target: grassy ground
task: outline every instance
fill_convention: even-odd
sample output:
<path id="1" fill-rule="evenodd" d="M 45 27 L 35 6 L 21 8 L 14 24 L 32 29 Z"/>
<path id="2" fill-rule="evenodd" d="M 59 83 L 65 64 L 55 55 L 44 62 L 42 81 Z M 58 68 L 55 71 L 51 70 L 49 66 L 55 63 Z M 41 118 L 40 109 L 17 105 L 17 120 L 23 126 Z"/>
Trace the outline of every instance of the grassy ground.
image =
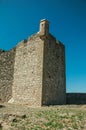
<path id="1" fill-rule="evenodd" d="M 4 104 L 0 105 L 0 130 L 86 130 L 86 105 L 74 105 L 54 106 L 38 108 L 30 108 L 26 105 L 16 105 L 10 104 L 12 105 L 7 104 Z"/>

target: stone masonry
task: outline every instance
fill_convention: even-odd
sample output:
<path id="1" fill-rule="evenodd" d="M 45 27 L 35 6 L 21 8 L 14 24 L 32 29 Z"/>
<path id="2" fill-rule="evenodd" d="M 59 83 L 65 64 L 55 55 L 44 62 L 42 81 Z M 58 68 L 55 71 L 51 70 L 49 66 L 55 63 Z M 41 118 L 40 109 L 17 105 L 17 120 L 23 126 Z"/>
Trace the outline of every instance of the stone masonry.
<path id="1" fill-rule="evenodd" d="M 5 101 L 6 103 L 12 96 L 12 87 L 13 81 L 14 67 L 15 52 L 15 48 L 11 50 L 6 52 L 7 51 L 0 50 L 0 101 L 3 102 Z"/>
<path id="2" fill-rule="evenodd" d="M 2 102 L 6 102 L 17 103 L 27 104 L 30 106 L 36 106 L 51 105 L 62 104 L 66 104 L 66 90 L 65 61 L 65 49 L 64 45 L 53 36 L 49 33 L 49 22 L 45 19 L 40 21 L 40 27 L 39 32 L 36 33 L 26 40 L 21 41 L 16 47 L 11 50 L 6 52 L 2 50 L 0 50 L 0 99 Z"/>

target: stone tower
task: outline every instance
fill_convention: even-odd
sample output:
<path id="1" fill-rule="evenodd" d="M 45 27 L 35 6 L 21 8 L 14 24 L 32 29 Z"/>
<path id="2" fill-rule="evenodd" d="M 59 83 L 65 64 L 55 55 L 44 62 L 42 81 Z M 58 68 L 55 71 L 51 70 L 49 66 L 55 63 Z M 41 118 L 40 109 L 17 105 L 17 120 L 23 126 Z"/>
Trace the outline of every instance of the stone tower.
<path id="1" fill-rule="evenodd" d="M 40 27 L 39 32 L 35 34 L 28 38 L 28 40 L 21 41 L 16 47 L 9 52 L 10 54 L 14 55 L 12 61 L 12 66 L 10 62 L 9 67 L 10 68 L 11 66 L 12 76 L 13 77 L 12 79 L 10 87 L 11 91 L 10 92 L 10 96 L 8 92 L 8 96 L 9 98 L 5 97 L 4 100 L 9 100 L 9 102 L 20 103 L 27 104 L 30 106 L 37 106 L 48 105 L 65 104 L 66 102 L 66 95 L 65 76 L 65 49 L 64 45 L 49 33 L 49 22 L 45 19 L 40 21 Z M 8 71 L 7 73 L 9 73 L 9 68 Z M 7 89 L 7 93 L 8 91 L 8 87 Z"/>
<path id="2" fill-rule="evenodd" d="M 40 35 L 46 35 L 46 37 L 49 33 L 49 22 L 48 21 L 44 19 L 45 20 L 41 20 L 40 23 Z"/>

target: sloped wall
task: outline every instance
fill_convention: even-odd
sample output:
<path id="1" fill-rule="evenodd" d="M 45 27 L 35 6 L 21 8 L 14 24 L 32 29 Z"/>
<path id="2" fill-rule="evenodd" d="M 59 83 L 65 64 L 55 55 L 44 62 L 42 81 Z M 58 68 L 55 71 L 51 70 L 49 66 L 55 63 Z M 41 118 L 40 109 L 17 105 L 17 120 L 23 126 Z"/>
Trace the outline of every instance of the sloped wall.
<path id="1" fill-rule="evenodd" d="M 0 54 L 0 102 L 7 102 L 12 96 L 12 87 L 13 81 L 14 67 L 15 54 L 15 50 L 17 49 L 13 49 L 10 51 L 2 51 L 1 49 Z"/>

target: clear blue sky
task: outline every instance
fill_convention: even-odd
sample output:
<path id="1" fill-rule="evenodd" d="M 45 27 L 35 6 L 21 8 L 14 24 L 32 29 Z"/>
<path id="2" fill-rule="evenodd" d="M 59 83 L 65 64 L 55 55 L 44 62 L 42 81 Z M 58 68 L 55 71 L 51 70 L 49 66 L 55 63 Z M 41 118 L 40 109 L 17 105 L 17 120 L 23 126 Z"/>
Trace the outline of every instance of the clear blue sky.
<path id="1" fill-rule="evenodd" d="M 9 50 L 15 46 L 17 45 L 17 43 L 35 33 L 40 30 L 39 29 L 39 23 L 40 19 L 44 19 L 45 18 L 49 20 L 50 22 L 50 32 L 59 40 L 63 42 L 66 48 L 66 80 L 67 92 L 86 92 L 86 0 L 0 0 L 0 48 L 5 50 Z"/>

